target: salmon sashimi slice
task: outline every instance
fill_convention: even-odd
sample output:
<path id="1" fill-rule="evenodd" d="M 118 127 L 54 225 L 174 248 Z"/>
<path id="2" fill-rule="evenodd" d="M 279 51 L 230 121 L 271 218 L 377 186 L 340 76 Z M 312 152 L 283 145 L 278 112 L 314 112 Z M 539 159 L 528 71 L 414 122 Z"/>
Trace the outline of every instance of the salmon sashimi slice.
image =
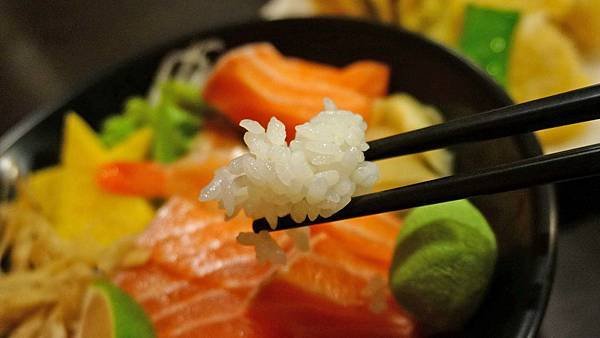
<path id="1" fill-rule="evenodd" d="M 319 225 L 312 229 L 311 252 L 294 254 L 286 268 L 278 270 L 270 280 L 260 289 L 250 305 L 249 314 L 256 321 L 270 326 L 272 334 L 282 337 L 411 337 L 418 336 L 417 328 L 413 319 L 396 304 L 387 286 L 387 276 L 395 239 L 400 228 L 400 221 L 396 216 L 385 214 Z M 378 246 L 382 247 L 373 254 L 367 252 L 367 248 L 373 248 Z M 266 323 L 276 317 L 277 321 Z M 290 320 L 279 320 L 280 318 L 290 318 Z"/>
<path id="2" fill-rule="evenodd" d="M 393 243 L 400 223 L 398 219 L 388 216 L 372 216 L 355 221 L 351 220 L 333 230 L 326 230 L 327 224 L 311 231 L 310 252 L 300 252 L 292 248 L 288 237 L 280 233 L 273 233 L 274 237 L 287 253 L 290 261 L 287 266 L 275 266 L 256 262 L 253 248 L 239 245 L 235 240 L 238 232 L 251 230 L 251 220 L 241 215 L 224 222 L 224 213 L 213 204 L 202 203 L 176 197 L 171 199 L 159 212 L 153 223 L 139 239 L 139 245 L 151 248 L 151 257 L 145 265 L 119 272 L 114 278 L 115 282 L 135 298 L 143 307 L 153 321 L 159 337 L 338 337 L 417 337 L 415 321 L 395 304 L 386 287 L 387 271 L 391 257 L 391 250 L 385 258 L 383 250 L 376 255 L 368 255 L 354 246 L 362 240 L 388 244 Z M 332 235 L 344 228 L 364 227 L 364 231 L 356 231 L 344 237 Z M 373 301 L 385 304 L 374 312 Z"/>
<path id="3" fill-rule="evenodd" d="M 268 43 L 257 43 L 252 45 L 257 55 L 272 68 L 291 77 L 301 78 L 302 80 L 317 84 L 332 84 L 352 89 L 364 95 L 372 97 L 379 97 L 383 96 L 387 93 L 390 71 L 388 66 L 383 63 L 375 61 L 367 60 L 356 61 L 342 68 L 335 67 L 330 65 L 309 61 L 293 57 L 286 57 L 279 52 L 275 47 Z"/>
<path id="4" fill-rule="evenodd" d="M 368 60 L 361 60 L 353 63 L 344 68 L 342 76 L 343 81 L 357 91 L 371 97 L 376 98 L 381 97 L 386 95 L 388 91 L 390 71 L 388 66 L 380 62 Z"/>
<path id="5" fill-rule="evenodd" d="M 384 265 L 388 268 L 394 248 L 395 240 L 399 232 L 401 220 L 396 216 L 392 214 L 383 214 L 375 216 L 363 217 L 313 226 L 311 230 L 316 233 L 326 233 L 328 236 L 337 240 L 347 247 L 352 248 L 352 252 L 363 257 L 367 258 Z"/>
<path id="6" fill-rule="evenodd" d="M 144 266 L 121 272 L 114 279 L 117 284 L 133 296 L 142 306 L 151 319 L 159 337 L 266 337 L 266 333 L 261 332 L 260 326 L 245 316 L 244 312 L 255 288 L 232 290 L 221 288 L 210 288 L 200 281 L 170 273 L 154 262 L 150 262 Z"/>
<path id="7" fill-rule="evenodd" d="M 324 97 L 332 99 L 340 109 L 349 110 L 362 115 L 365 119 L 369 116 L 374 98 L 385 95 L 388 86 L 389 70 L 386 65 L 373 61 L 364 61 L 355 63 L 341 69 L 304 60 L 284 57 L 269 43 L 254 43 L 231 50 L 218 61 L 203 90 L 203 96 L 206 101 L 218 109 L 236 123 L 245 118 L 250 118 L 266 125 L 271 117 L 275 116 L 285 124 L 289 139 L 293 138 L 295 126 L 305 122 L 322 110 Z"/>
<path id="8" fill-rule="evenodd" d="M 150 227 L 139 239 L 140 245 L 152 248 L 151 260 L 172 273 L 201 281 L 208 286 L 219 287 L 257 285 L 272 268 L 269 264 L 256 264 L 254 248 L 240 245 L 236 241 L 237 233 L 251 231 L 251 220 L 242 215 L 226 221 L 222 210 L 217 208 L 216 204 L 191 201 L 183 201 L 178 198 L 174 198 L 163 208 L 159 211 L 155 220 Z M 289 248 L 289 243 L 280 235 L 281 245 Z"/>
<path id="9" fill-rule="evenodd" d="M 251 221 L 243 216 L 239 216 L 226 222 L 222 211 L 217 208 L 216 204 L 196 202 L 182 197 L 174 197 L 159 210 L 156 218 L 138 240 L 139 245 L 151 249 L 150 259 L 145 265 L 119 272 L 113 280 L 138 301 L 151 318 L 159 337 L 268 337 L 267 333 L 245 315 L 248 304 L 262 282 L 275 271 L 271 265 L 257 263 L 253 248 L 239 245 L 234 241 L 239 231 L 251 231 Z"/>
<path id="10" fill-rule="evenodd" d="M 321 337 L 325 338 L 336 337 L 355 338 L 362 337 L 379 337 L 383 338 L 398 337 L 417 337 L 414 322 L 391 301 L 387 304 L 390 309 L 385 313 L 374 313 L 364 306 L 343 306 L 326 300 L 297 286 L 275 279 L 264 288 L 260 290 L 249 310 L 249 317 L 261 327 L 269 327 L 267 333 L 271 336 L 296 338 L 297 337 Z"/>

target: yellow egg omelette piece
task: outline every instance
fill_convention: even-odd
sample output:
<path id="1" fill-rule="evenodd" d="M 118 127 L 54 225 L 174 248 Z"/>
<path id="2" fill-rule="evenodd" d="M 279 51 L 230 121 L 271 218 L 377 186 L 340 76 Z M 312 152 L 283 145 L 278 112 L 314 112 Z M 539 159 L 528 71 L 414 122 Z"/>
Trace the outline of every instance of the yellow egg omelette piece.
<path id="1" fill-rule="evenodd" d="M 120 144 L 110 149 L 106 149 L 90 126 L 74 112 L 66 115 L 63 145 L 61 155 L 61 165 L 33 173 L 28 182 L 30 197 L 51 221 L 61 237 L 78 242 L 90 250 L 103 247 L 122 237 L 137 233 L 144 229 L 154 215 L 154 210 L 144 198 L 121 196 L 102 191 L 95 182 L 95 177 L 98 166 L 111 161 L 139 161 L 144 159 L 149 149 L 152 136 L 150 129 L 140 129 Z"/>

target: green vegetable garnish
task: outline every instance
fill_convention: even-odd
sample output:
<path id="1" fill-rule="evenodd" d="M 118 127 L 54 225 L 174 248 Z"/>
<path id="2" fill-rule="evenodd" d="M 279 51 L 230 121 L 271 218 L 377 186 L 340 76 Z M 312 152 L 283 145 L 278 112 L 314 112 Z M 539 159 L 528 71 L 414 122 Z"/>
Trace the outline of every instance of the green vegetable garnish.
<path id="1" fill-rule="evenodd" d="M 146 126 L 151 126 L 154 131 L 154 135 L 152 156 L 155 161 L 166 163 L 174 161 L 184 154 L 188 149 L 191 141 L 200 127 L 201 121 L 197 113 L 205 108 L 196 87 L 181 82 L 167 81 L 160 86 L 160 102 L 155 106 L 151 106 L 146 99 L 139 97 L 130 98 L 126 103 L 124 111 L 119 115 L 111 116 L 104 121 L 101 132 L 101 138 L 106 146 L 111 147 L 121 142 L 137 129 Z"/>
<path id="2" fill-rule="evenodd" d="M 134 120 L 124 115 L 116 115 L 108 118 L 104 121 L 103 126 L 103 130 L 101 135 L 101 139 L 103 143 L 109 147 L 111 147 L 119 143 L 125 139 L 136 130 L 140 127 L 136 124 Z"/>
<path id="3" fill-rule="evenodd" d="M 520 17 L 519 12 L 515 11 L 494 9 L 482 7 L 471 4 L 467 6 L 464 22 L 463 31 L 460 42 L 460 48 L 467 56 L 480 66 L 499 83 L 504 86 L 506 85 L 511 46 L 512 46 L 515 29 Z"/>
<path id="4" fill-rule="evenodd" d="M 111 147 L 123 141 L 135 131 L 138 129 L 151 123 L 153 116 L 152 109 L 146 100 L 140 97 L 133 97 L 126 102 L 124 111 L 119 115 L 113 115 L 104 120 L 100 135 L 101 139 L 106 146 Z"/>
<path id="5" fill-rule="evenodd" d="M 200 110 L 205 108 L 205 103 L 201 100 L 198 88 L 194 86 L 191 86 L 185 83 L 173 81 L 167 81 L 161 85 L 161 97 L 163 102 L 175 102 L 178 106 L 183 107 L 189 110 Z"/>
<path id="6" fill-rule="evenodd" d="M 486 219 L 472 204 L 465 200 L 461 200 L 416 208 L 408 215 L 398 238 L 390 271 L 389 281 L 392 292 L 398 302 L 424 324 L 430 333 L 450 331 L 460 328 L 470 317 L 477 308 L 484 295 L 492 275 L 497 255 L 496 239 Z"/>
<path id="7" fill-rule="evenodd" d="M 191 141 L 200 126 L 200 119 L 187 111 L 174 104 L 166 103 L 158 106 L 155 112 L 154 131 L 153 156 L 154 160 L 163 163 L 169 163 L 174 161 L 187 152 Z"/>

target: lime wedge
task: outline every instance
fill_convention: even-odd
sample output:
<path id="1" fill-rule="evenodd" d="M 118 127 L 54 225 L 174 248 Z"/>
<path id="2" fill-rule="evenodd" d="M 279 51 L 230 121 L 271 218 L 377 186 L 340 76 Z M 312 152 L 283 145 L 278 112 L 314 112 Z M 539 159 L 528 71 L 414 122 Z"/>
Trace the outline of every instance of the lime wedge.
<path id="1" fill-rule="evenodd" d="M 106 281 L 97 281 L 88 288 L 84 300 L 82 322 L 77 338 L 152 338 L 156 337 L 151 321 L 146 315 L 138 303 L 118 287 Z"/>
<path id="2" fill-rule="evenodd" d="M 497 250 L 495 236 L 482 214 L 466 200 L 463 200 L 416 208 L 407 217 L 404 226 L 399 235 L 390 272 L 390 286 L 397 301 L 422 322 L 431 333 L 450 331 L 460 328 L 476 310 L 484 295 L 488 284 L 492 276 L 497 255 Z"/>

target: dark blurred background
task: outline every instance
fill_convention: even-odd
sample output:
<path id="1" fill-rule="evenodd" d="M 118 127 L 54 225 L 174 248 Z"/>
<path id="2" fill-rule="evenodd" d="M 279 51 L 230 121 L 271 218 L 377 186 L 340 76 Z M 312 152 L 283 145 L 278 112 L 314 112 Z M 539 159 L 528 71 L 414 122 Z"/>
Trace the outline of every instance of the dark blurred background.
<path id="1" fill-rule="evenodd" d="M 0 91 L 2 98 L 0 102 L 0 113 L 2 117 L 1 133 L 15 123 L 25 114 L 58 101 L 90 79 L 98 72 L 116 62 L 165 41 L 211 27 L 242 21 L 258 17 L 257 11 L 264 1 L 256 0 L 183 1 L 179 0 L 163 1 L 157 0 L 90 1 L 86 0 L 74 1 L 61 0 L 43 1 L 15 0 L 0 0 Z"/>
<path id="2" fill-rule="evenodd" d="M 109 2 L 84 0 L 80 1 L 53 0 L 49 1 L 0 0 L 0 133 L 4 133 L 28 113 L 52 105 L 93 79 L 95 74 L 115 63 L 163 42 L 216 26 L 258 18 L 258 10 L 265 1 L 257 0 L 204 0 L 190 1 L 126 0 Z M 589 199 L 585 211 L 571 208 L 561 221 L 557 277 L 540 337 L 600 337 L 600 322 L 597 318 L 600 300 L 600 220 L 590 206 L 595 205 Z M 569 194 L 577 194 L 577 188 L 561 190 Z"/>

